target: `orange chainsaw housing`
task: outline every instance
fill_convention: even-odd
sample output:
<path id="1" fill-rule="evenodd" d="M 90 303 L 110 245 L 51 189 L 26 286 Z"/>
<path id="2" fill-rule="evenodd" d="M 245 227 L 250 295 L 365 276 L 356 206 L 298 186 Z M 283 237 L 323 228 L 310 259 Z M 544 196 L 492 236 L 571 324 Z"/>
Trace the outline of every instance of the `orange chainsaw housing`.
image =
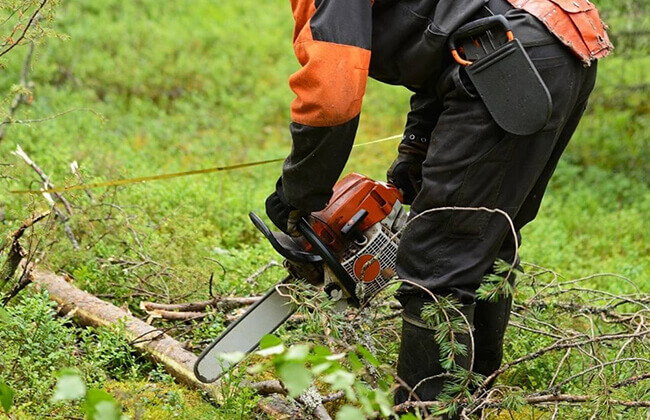
<path id="1" fill-rule="evenodd" d="M 376 181 L 356 173 L 351 173 L 339 181 L 333 188 L 333 195 L 325 209 L 311 214 L 310 222 L 315 232 L 324 243 L 329 246 L 331 250 L 337 253 L 345 250 L 349 241 L 341 233 L 342 228 L 361 210 L 365 210 L 369 213 L 357 226 L 358 231 L 363 232 L 386 218 L 391 212 L 396 203 L 403 200 L 402 194 L 395 186 Z"/>

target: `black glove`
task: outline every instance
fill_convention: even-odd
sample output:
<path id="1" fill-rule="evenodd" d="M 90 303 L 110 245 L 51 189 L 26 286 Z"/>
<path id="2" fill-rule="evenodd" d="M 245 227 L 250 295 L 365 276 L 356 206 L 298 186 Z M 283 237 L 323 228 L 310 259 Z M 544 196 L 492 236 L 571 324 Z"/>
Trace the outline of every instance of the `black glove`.
<path id="1" fill-rule="evenodd" d="M 266 201 L 266 210 L 267 214 L 273 223 L 283 232 L 292 236 L 300 236 L 300 233 L 297 229 L 297 222 L 307 214 L 303 211 L 298 209 L 288 203 L 284 194 L 282 186 L 282 179 L 280 178 L 276 184 L 276 191 L 269 196 Z"/>
<path id="2" fill-rule="evenodd" d="M 411 134 L 406 134 L 398 148 L 399 154 L 387 172 L 387 178 L 389 182 L 397 187 L 402 191 L 404 198 L 404 204 L 411 204 L 421 189 L 422 179 L 422 164 L 426 156 L 430 140 L 426 137 L 421 137 Z"/>

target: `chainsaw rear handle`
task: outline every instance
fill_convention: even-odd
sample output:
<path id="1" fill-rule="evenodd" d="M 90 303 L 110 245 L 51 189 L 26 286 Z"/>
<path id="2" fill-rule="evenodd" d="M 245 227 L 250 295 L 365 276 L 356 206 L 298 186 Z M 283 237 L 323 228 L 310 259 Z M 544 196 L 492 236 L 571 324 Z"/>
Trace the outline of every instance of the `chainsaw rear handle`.
<path id="1" fill-rule="evenodd" d="M 306 219 L 302 218 L 297 224 L 297 229 L 313 247 L 317 254 L 321 257 L 323 261 L 333 272 L 349 297 L 348 299 L 354 306 L 360 306 L 360 302 L 356 295 L 356 288 L 357 284 L 339 262 L 337 257 L 321 239 L 320 239 Z"/>

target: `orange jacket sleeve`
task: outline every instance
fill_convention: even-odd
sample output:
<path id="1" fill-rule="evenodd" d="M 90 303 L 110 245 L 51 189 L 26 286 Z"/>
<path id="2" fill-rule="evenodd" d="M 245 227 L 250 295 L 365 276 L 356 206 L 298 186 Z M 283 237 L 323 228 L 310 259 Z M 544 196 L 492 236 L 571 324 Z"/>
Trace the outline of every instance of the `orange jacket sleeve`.
<path id="1" fill-rule="evenodd" d="M 302 68 L 290 77 L 289 83 L 296 96 L 292 104 L 292 121 L 302 124 L 317 127 L 332 126 L 342 124 L 352 119 L 360 113 L 362 100 L 365 90 L 371 54 L 372 16 L 370 0 L 292 0 L 294 18 L 296 23 L 294 33 L 294 51 Z"/>
<path id="2" fill-rule="evenodd" d="M 292 123 L 290 128 L 293 141 L 292 152 L 285 162 L 282 182 L 285 196 L 292 205 L 306 211 L 322 210 L 331 196 L 331 189 L 341 173 L 348 158 L 355 136 L 367 80 L 371 54 L 372 24 L 372 0 L 291 0 L 292 9 L 295 22 L 294 39 L 294 50 L 301 67 L 288 81 L 296 97 L 291 105 Z"/>

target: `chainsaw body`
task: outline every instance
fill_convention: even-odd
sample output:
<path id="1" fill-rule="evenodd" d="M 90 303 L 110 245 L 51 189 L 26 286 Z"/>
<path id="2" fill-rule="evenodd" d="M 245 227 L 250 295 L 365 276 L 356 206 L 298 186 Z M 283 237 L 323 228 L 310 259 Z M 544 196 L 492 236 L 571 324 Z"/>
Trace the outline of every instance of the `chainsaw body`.
<path id="1" fill-rule="evenodd" d="M 358 305 L 371 298 L 385 286 L 395 274 L 395 264 L 400 231 L 405 224 L 407 215 L 401 203 L 402 197 L 398 189 L 391 185 L 375 181 L 353 172 L 334 185 L 332 198 L 325 209 L 311 214 L 309 218 L 298 225 L 303 236 L 296 239 L 282 233 L 271 232 L 255 214 L 251 214 L 251 218 L 278 251 L 285 257 L 289 270 L 296 277 L 305 277 L 311 283 L 324 282 L 326 290 L 332 299 L 337 300 L 344 298 L 354 305 Z M 305 270 L 305 264 L 322 264 L 322 279 L 314 279 L 314 275 L 301 275 Z"/>
<path id="2" fill-rule="evenodd" d="M 251 220 L 267 239 L 275 250 L 285 258 L 285 264 L 290 274 L 282 283 L 271 290 L 223 333 L 200 355 L 195 367 L 195 374 L 202 382 L 213 382 L 233 365 L 221 358 L 220 354 L 236 352 L 247 353 L 254 350 L 263 336 L 271 333 L 287 320 L 296 308 L 290 297 L 281 293 L 278 286 L 299 279 L 306 279 L 309 283 L 322 285 L 330 298 L 337 301 L 339 309 L 349 304 L 356 306 L 362 305 L 378 293 L 395 276 L 397 251 L 401 229 L 406 225 L 407 214 L 401 203 L 402 196 L 398 189 L 391 185 L 375 181 L 353 172 L 340 180 L 333 188 L 333 195 L 326 208 L 300 221 L 297 226 L 302 236 L 296 239 L 280 232 L 273 232 L 255 213 L 250 213 Z"/>
<path id="3" fill-rule="evenodd" d="M 400 232 L 406 222 L 407 214 L 401 203 L 402 197 L 398 189 L 393 186 L 372 180 L 361 175 L 353 173 L 347 176 L 335 185 L 332 199 L 324 210 L 311 214 L 310 225 L 320 241 L 332 251 L 337 261 L 324 259 L 324 280 L 326 284 L 326 290 L 337 290 L 330 285 L 338 285 L 345 293 L 345 297 L 361 304 L 371 298 L 385 286 L 395 274 L 395 265 Z M 343 271 L 352 282 L 341 279 Z M 306 249 L 311 250 L 313 246 L 310 242 Z M 343 270 L 333 268 L 337 263 Z M 355 285 L 352 291 L 346 284 Z M 337 294 L 329 293 L 335 299 Z"/>

